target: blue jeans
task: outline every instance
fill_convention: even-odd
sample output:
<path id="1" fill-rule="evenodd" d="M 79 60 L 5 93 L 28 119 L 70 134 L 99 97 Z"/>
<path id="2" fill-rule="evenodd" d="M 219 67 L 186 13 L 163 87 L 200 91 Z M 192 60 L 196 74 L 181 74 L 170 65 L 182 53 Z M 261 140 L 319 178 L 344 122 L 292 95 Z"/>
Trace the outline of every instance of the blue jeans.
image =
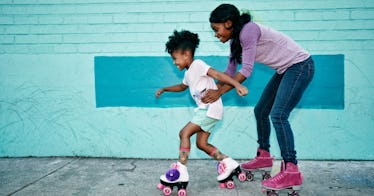
<path id="1" fill-rule="evenodd" d="M 290 67 L 282 74 L 275 74 L 267 84 L 257 104 L 254 109 L 257 125 L 258 138 L 259 148 L 269 151 L 270 146 L 269 142 L 270 132 L 270 124 L 269 115 L 275 129 L 278 142 L 281 152 L 281 156 L 285 162 L 291 162 L 297 165 L 296 152 L 294 146 L 294 138 L 292 130 L 288 120 L 289 115 L 301 99 L 303 94 L 313 77 L 314 73 L 314 60 L 310 57 L 302 62 L 295 64 Z"/>

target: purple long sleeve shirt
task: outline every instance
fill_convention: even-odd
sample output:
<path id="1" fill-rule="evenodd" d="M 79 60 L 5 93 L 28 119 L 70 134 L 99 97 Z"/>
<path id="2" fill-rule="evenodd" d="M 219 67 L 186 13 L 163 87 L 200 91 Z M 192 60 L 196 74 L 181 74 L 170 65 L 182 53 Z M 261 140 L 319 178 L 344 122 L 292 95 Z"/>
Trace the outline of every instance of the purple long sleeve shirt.
<path id="1" fill-rule="evenodd" d="M 242 67 L 239 71 L 242 75 L 248 78 L 252 73 L 254 62 L 262 63 L 276 70 L 280 74 L 284 73 L 287 69 L 289 67 L 295 64 L 303 61 L 310 57 L 309 53 L 298 45 L 296 42 L 286 35 L 280 32 L 263 25 L 257 24 L 253 22 L 249 22 L 243 26 L 239 36 L 242 49 Z M 234 76 L 237 68 L 237 63 L 230 60 L 225 72 L 231 76 Z"/>

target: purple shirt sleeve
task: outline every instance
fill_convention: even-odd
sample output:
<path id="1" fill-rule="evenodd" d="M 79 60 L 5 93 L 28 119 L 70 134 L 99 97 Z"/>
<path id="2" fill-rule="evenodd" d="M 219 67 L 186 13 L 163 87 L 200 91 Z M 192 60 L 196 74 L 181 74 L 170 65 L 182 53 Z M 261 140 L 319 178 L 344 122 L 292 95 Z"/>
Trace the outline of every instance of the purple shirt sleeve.
<path id="1" fill-rule="evenodd" d="M 236 71 L 237 65 L 237 63 L 235 62 L 230 60 L 231 58 L 231 54 L 230 54 L 229 61 L 228 65 L 225 71 L 225 73 L 231 76 L 232 77 L 233 77 Z"/>
<path id="2" fill-rule="evenodd" d="M 251 75 L 253 68 L 255 60 L 256 53 L 257 43 L 261 35 L 260 27 L 256 24 L 251 22 L 243 26 L 243 28 L 240 33 L 239 37 L 242 48 L 242 67 L 239 71 L 241 74 L 247 78 Z M 229 61 L 229 63 L 225 72 L 231 76 L 233 76 L 234 75 L 237 68 L 237 63 L 233 61 Z M 231 56 L 233 54 L 230 54 L 230 58 Z"/>

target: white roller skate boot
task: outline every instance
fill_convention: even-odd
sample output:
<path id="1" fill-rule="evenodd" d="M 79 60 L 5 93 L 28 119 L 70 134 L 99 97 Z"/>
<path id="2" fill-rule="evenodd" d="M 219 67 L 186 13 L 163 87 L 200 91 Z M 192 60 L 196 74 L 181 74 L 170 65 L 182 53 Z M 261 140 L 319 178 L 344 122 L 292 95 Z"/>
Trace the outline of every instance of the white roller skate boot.
<path id="1" fill-rule="evenodd" d="M 238 162 L 229 157 L 228 157 L 218 162 L 217 169 L 219 175 L 217 176 L 217 180 L 220 184 L 218 185 L 222 188 L 226 188 L 233 189 L 235 186 L 233 179 L 234 175 L 235 176 L 242 182 L 246 180 L 246 176 L 244 172 L 242 172 Z"/>
<path id="2" fill-rule="evenodd" d="M 159 189 L 163 191 L 164 195 L 169 196 L 172 192 L 173 188 L 175 185 L 178 189 L 178 196 L 184 196 L 188 195 L 186 189 L 188 184 L 189 178 L 187 167 L 179 162 L 175 163 L 173 163 L 168 171 L 164 174 L 160 176 L 160 182 L 157 187 Z"/>

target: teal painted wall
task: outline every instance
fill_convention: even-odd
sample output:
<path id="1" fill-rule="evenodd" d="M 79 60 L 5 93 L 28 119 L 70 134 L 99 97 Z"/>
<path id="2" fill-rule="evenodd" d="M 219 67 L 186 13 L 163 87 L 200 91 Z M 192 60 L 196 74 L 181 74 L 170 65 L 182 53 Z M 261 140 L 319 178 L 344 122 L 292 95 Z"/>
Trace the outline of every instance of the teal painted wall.
<path id="1" fill-rule="evenodd" d="M 95 108 L 94 56 L 165 56 L 164 44 L 173 29 L 186 29 L 199 33 L 202 41 L 196 54 L 202 56 L 213 55 L 226 56 L 229 51 L 228 46 L 220 43 L 214 38 L 208 22 L 209 12 L 224 1 L 187 1 L 177 0 L 171 1 L 97 0 L 3 0 L 0 3 L 0 157 L 39 156 L 88 156 L 111 157 L 162 158 L 176 158 L 178 154 L 178 132 L 193 115 L 193 108 L 187 107 L 167 108 L 119 107 Z M 271 26 L 289 35 L 314 55 L 343 54 L 345 58 L 344 65 L 344 109 L 296 109 L 290 118 L 295 133 L 296 147 L 299 159 L 351 159 L 374 160 L 373 134 L 374 124 L 373 110 L 374 106 L 374 69 L 372 65 L 372 57 L 374 53 L 374 1 L 369 0 L 355 1 L 347 0 L 299 1 L 263 1 L 244 0 L 230 2 L 241 8 L 251 10 L 255 21 Z M 253 107 L 226 106 L 225 116 L 210 141 L 224 152 L 236 158 L 249 158 L 254 156 L 257 145 Z M 272 153 L 279 158 L 279 152 L 274 132 L 272 132 Z M 191 158 L 209 158 L 194 147 L 191 152 Z"/>
<path id="2" fill-rule="evenodd" d="M 168 93 L 160 99 L 155 99 L 154 95 L 156 90 L 163 86 L 168 86 L 180 83 L 183 79 L 184 71 L 179 71 L 173 63 L 170 56 L 149 57 L 149 56 L 99 56 L 94 59 L 96 107 L 160 107 L 164 108 L 179 107 L 196 107 L 196 103 L 192 98 L 187 99 L 190 95 L 188 90 L 183 92 L 175 93 Z M 328 109 L 344 109 L 344 55 L 311 55 L 315 64 L 315 76 L 305 92 L 303 98 L 295 108 Z M 266 85 L 274 74 L 274 70 L 262 64 L 255 63 L 251 76 L 242 83 L 250 90 L 250 96 L 239 97 L 234 89 L 222 96 L 222 100 L 225 106 L 235 106 L 254 107 L 261 95 Z M 228 60 L 228 56 L 195 56 L 196 59 L 200 59 L 216 69 L 224 71 L 227 65 Z"/>

